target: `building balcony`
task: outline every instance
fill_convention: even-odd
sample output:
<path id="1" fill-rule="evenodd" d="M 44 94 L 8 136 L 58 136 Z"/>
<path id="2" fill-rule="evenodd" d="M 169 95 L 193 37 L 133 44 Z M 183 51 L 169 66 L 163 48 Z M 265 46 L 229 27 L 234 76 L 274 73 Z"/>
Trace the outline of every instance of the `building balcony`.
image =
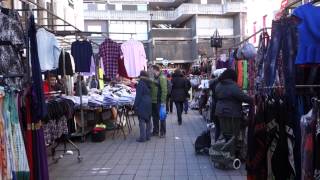
<path id="1" fill-rule="evenodd" d="M 246 12 L 246 7 L 244 3 L 238 2 L 234 2 L 230 3 L 223 4 L 209 4 L 205 5 L 201 4 L 190 4 L 184 3 L 174 10 L 170 11 L 118 11 L 114 10 L 104 11 L 85 11 L 84 14 L 85 20 L 148 20 L 164 22 L 168 22 L 179 21 L 179 19 L 188 17 L 194 15 L 230 15 L 241 12 Z"/>

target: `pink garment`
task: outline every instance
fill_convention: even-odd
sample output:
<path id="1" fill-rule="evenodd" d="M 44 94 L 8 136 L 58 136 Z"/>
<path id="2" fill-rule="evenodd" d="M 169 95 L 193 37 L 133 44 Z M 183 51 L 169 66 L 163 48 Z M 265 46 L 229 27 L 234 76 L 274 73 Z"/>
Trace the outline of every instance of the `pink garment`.
<path id="1" fill-rule="evenodd" d="M 147 62 L 145 50 L 143 45 L 141 42 L 133 40 L 129 40 L 121 45 L 121 49 L 124 57 L 124 63 L 128 76 L 132 78 L 137 77 L 140 75 L 140 71 L 142 70 L 146 70 L 147 64 Z"/>

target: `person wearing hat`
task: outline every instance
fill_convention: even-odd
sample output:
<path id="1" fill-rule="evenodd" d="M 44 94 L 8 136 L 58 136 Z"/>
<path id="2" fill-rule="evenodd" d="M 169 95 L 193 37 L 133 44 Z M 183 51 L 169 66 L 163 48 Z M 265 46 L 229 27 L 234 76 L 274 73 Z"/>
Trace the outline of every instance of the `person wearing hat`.
<path id="1" fill-rule="evenodd" d="M 134 104 L 134 108 L 136 113 L 137 113 L 139 121 L 140 135 L 140 136 L 137 140 L 137 142 L 144 142 L 150 140 L 151 132 L 151 116 L 152 112 L 151 85 L 151 81 L 148 76 L 148 73 L 145 71 L 141 71 L 139 77 L 140 79 L 137 85 L 136 90 L 136 96 Z"/>

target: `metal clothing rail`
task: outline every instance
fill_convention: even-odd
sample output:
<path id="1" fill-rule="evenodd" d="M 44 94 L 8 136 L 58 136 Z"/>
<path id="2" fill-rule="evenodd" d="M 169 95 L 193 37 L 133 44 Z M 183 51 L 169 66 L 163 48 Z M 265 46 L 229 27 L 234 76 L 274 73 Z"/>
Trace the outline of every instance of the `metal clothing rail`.
<path id="1" fill-rule="evenodd" d="M 242 41 L 234 45 L 233 48 L 237 48 L 238 47 L 242 44 L 246 42 L 258 34 L 262 32 L 266 32 L 268 30 L 273 28 L 270 27 L 265 27 L 267 28 L 263 28 L 253 34 Z"/>
<path id="2" fill-rule="evenodd" d="M 84 39 L 88 39 L 82 33 L 82 31 L 75 26 L 68 22 L 62 18 L 61 18 L 51 11 L 30 0 L 18 0 L 20 1 L 27 4 L 36 6 L 38 8 L 31 9 L 33 8 L 25 9 L 18 9 L 18 11 L 44 11 L 53 17 L 49 19 L 58 20 L 59 20 L 63 22 L 63 24 L 55 24 L 43 25 L 39 24 L 37 25 L 44 28 L 48 31 L 58 36 L 68 36 L 66 35 L 64 35 L 57 30 L 52 30 L 45 27 L 60 27 L 58 26 L 70 27 L 74 29 L 75 30 L 70 31 L 66 30 L 62 30 L 62 32 L 70 32 L 68 35 L 79 36 Z M 97 46 L 99 46 L 99 44 L 91 40 L 88 40 L 88 41 Z M 48 19 L 50 18 L 45 18 Z M 63 33 L 65 34 L 67 33 Z M 71 45 L 71 42 L 70 43 Z"/>
<path id="3" fill-rule="evenodd" d="M 320 85 L 295 85 L 295 88 L 320 88 Z M 284 88 L 284 86 L 270 86 L 266 87 L 262 87 L 261 89 L 271 89 Z"/>

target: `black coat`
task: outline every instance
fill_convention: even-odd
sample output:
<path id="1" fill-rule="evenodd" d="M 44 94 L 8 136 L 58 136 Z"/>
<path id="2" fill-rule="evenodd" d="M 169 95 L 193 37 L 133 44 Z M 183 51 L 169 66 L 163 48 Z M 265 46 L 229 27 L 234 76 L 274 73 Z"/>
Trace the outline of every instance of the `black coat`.
<path id="1" fill-rule="evenodd" d="M 136 96 L 134 104 L 134 108 L 138 116 L 139 117 L 146 120 L 150 120 L 151 115 L 152 111 L 152 107 L 151 90 L 151 82 L 146 78 L 142 78 L 139 82 L 136 88 Z"/>
<path id="2" fill-rule="evenodd" d="M 172 79 L 172 88 L 171 97 L 174 102 L 184 102 L 186 99 L 188 95 L 188 92 L 190 88 L 190 86 L 187 79 L 186 79 L 182 76 L 174 76 Z"/>
<path id="3" fill-rule="evenodd" d="M 215 91 L 216 104 L 215 115 L 219 117 L 227 117 L 238 118 L 242 117 L 242 103 L 245 102 L 251 104 L 253 100 L 241 90 L 235 82 L 230 79 L 229 79 L 221 81 L 217 85 Z"/>

